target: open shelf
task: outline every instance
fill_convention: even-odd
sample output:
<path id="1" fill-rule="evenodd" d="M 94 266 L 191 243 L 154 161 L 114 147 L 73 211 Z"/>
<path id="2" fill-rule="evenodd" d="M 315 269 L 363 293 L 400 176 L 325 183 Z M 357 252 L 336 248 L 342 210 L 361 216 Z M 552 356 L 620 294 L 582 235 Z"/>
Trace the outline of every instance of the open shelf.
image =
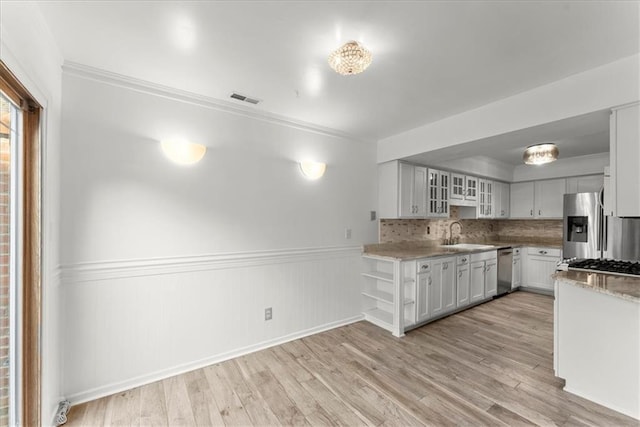
<path id="1" fill-rule="evenodd" d="M 393 274 L 377 271 L 374 271 L 370 272 L 365 272 L 361 274 L 365 277 L 366 277 L 391 283 L 394 283 L 394 279 Z"/>
<path id="2" fill-rule="evenodd" d="M 362 292 L 362 295 L 387 303 L 392 304 L 394 298 L 392 293 L 390 293 L 378 290 L 367 290 Z"/>

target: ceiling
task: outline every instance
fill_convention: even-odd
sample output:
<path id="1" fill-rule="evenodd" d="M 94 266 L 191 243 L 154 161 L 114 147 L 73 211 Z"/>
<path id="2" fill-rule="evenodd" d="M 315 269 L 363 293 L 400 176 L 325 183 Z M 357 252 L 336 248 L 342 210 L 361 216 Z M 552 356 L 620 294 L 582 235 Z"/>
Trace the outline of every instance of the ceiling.
<path id="1" fill-rule="evenodd" d="M 639 1 L 469 1 L 144 1 L 41 1 L 37 3 L 66 60 L 226 101 L 234 91 L 263 101 L 254 107 L 240 102 L 240 106 L 342 131 L 360 139 L 375 141 L 548 83 L 640 52 Z M 373 64 L 361 75 L 339 76 L 327 66 L 327 54 L 352 38 L 363 43 L 373 54 Z M 508 162 L 513 162 L 515 153 L 495 153 Z M 595 136 L 585 144 L 599 146 Z"/>
<path id="2" fill-rule="evenodd" d="M 560 159 L 609 152 L 609 121 L 610 111 L 606 110 L 591 113 L 571 118 L 467 143 L 441 149 L 409 157 L 405 160 L 428 165 L 436 165 L 442 162 L 473 157 L 488 157 L 499 161 L 508 165 L 515 166 L 523 164 L 523 152 L 527 146 L 544 142 L 553 142 L 558 146 Z"/>

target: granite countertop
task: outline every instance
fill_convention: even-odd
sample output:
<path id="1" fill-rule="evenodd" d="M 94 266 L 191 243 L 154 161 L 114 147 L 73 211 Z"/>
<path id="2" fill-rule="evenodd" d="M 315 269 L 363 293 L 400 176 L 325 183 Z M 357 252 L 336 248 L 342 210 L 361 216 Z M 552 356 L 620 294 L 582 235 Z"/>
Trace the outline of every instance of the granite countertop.
<path id="1" fill-rule="evenodd" d="M 634 277 L 620 276 L 609 274 L 578 271 L 562 271 L 556 273 L 552 276 L 555 280 L 578 286 L 598 292 L 628 300 L 633 302 L 640 303 L 640 277 Z"/>
<path id="2" fill-rule="evenodd" d="M 551 244 L 547 243 L 533 243 L 494 241 L 485 241 L 481 242 L 464 242 L 469 243 L 488 245 L 495 246 L 492 248 L 464 249 L 435 245 L 427 243 L 417 242 L 386 243 L 378 244 L 364 245 L 363 254 L 367 255 L 396 260 L 408 260 L 432 257 L 482 252 L 504 248 L 513 247 L 532 246 L 559 249 L 561 249 L 563 245 L 555 243 Z"/>

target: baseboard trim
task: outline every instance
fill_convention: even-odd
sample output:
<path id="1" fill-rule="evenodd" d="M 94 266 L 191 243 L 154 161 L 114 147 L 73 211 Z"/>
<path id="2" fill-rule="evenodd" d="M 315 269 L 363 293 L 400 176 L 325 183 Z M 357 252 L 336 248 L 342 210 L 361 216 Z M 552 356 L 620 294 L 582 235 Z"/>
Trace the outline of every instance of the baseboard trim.
<path id="1" fill-rule="evenodd" d="M 546 289 L 531 287 L 524 286 L 520 286 L 517 290 L 533 293 L 549 296 L 554 296 L 554 290 L 550 290 Z"/>
<path id="2" fill-rule="evenodd" d="M 615 411 L 633 418 L 640 421 L 640 413 L 635 414 L 627 408 L 622 408 L 609 402 L 605 402 L 598 399 L 595 399 L 587 393 L 584 393 L 578 390 L 572 388 L 565 383 L 563 390 L 569 393 L 573 394 L 577 396 L 598 404 Z"/>
<path id="3" fill-rule="evenodd" d="M 357 322 L 363 320 L 364 316 L 361 314 L 356 316 L 325 324 L 270 340 L 192 362 L 187 363 L 130 379 L 125 381 L 114 383 L 74 394 L 66 397 L 71 402 L 72 406 L 107 396 L 164 379 L 228 360 L 265 349 L 308 336 Z M 51 419 L 55 418 L 55 414 Z"/>

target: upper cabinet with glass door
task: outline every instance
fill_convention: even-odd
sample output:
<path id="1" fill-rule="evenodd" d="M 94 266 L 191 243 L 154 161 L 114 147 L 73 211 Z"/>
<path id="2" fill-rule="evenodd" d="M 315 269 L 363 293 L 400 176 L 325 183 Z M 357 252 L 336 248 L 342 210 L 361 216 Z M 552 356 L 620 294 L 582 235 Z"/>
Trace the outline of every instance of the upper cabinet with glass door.
<path id="1" fill-rule="evenodd" d="M 450 178 L 450 205 L 469 206 L 476 206 L 477 202 L 478 178 L 463 174 L 451 173 Z"/>
<path id="2" fill-rule="evenodd" d="M 432 217 L 449 217 L 449 183 L 450 173 L 434 169 L 428 169 L 427 187 L 428 189 L 427 212 L 427 216 Z"/>

